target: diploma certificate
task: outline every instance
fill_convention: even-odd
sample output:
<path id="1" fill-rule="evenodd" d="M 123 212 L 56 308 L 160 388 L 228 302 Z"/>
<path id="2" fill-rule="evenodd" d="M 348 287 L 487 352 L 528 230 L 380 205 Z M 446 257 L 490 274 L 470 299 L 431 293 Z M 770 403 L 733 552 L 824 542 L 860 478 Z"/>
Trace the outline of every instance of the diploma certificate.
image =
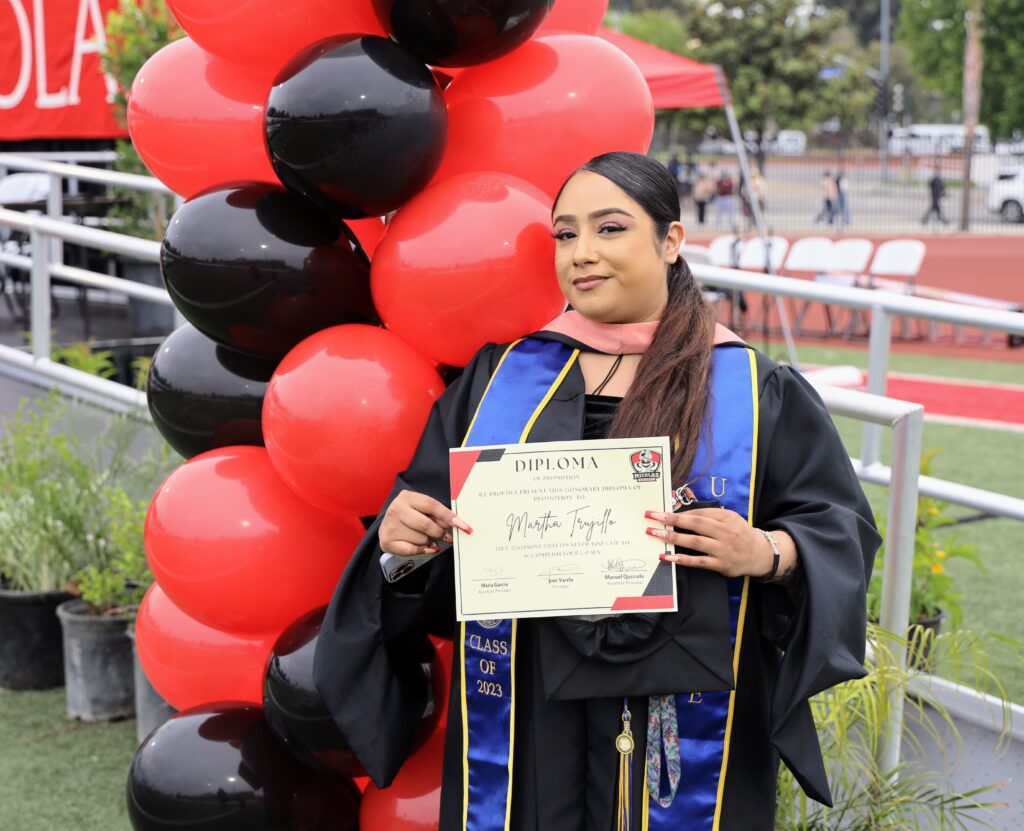
<path id="1" fill-rule="evenodd" d="M 672 553 L 671 545 L 646 533 L 647 527 L 665 527 L 643 516 L 647 510 L 672 512 L 669 441 L 668 437 L 537 443 L 451 449 L 452 509 L 474 528 L 471 535 L 453 528 L 457 619 L 466 620 L 677 611 L 674 565 L 659 560 L 659 553 Z"/>

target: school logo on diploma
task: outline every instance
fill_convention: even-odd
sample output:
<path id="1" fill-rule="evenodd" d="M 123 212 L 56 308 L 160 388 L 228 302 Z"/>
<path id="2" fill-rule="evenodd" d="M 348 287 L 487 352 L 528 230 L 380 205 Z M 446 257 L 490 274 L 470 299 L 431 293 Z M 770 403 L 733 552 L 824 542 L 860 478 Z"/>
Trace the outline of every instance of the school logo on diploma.
<path id="1" fill-rule="evenodd" d="M 633 477 L 636 482 L 653 482 L 661 478 L 662 457 L 659 451 L 645 448 L 630 455 L 630 461 L 634 471 Z"/>

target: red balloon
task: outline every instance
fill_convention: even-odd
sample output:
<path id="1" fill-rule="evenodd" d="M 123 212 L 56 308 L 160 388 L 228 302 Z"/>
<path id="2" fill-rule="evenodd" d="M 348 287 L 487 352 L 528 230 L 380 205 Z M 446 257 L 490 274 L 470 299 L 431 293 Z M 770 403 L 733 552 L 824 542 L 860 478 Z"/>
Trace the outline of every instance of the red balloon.
<path id="1" fill-rule="evenodd" d="M 441 781 L 444 743 L 444 729 L 438 729 L 425 744 L 406 761 L 389 787 L 381 790 L 371 783 L 365 788 L 360 808 L 360 831 L 437 831 L 439 820 Z"/>
<path id="2" fill-rule="evenodd" d="M 600 27 L 609 4 L 608 0 L 557 0 L 538 30 L 538 36 L 560 32 L 577 32 L 591 35 L 596 33 Z"/>
<path id="3" fill-rule="evenodd" d="M 343 568 L 365 530 L 356 516 L 325 513 L 296 496 L 274 471 L 264 447 L 240 446 L 215 449 L 195 457 L 175 470 L 159 488 L 150 505 L 145 527 L 145 544 L 149 563 L 162 589 L 186 613 L 205 624 L 233 632 L 277 634 L 294 620 L 329 601 Z"/>
<path id="4" fill-rule="evenodd" d="M 462 366 L 487 342 L 507 342 L 539 328 L 563 310 L 565 303 L 554 274 L 549 199 L 542 191 L 524 181 L 497 172 L 457 175 L 435 184 L 409 202 L 391 222 L 372 262 L 371 287 L 376 307 L 388 327 L 432 359 L 445 365 Z"/>
<path id="5" fill-rule="evenodd" d="M 249 702 L 261 707 L 264 670 L 272 649 L 276 635 L 247 636 L 227 633 L 205 625 L 186 614 L 173 603 L 157 584 L 148 591 L 139 608 L 135 626 L 135 645 L 139 659 L 147 677 L 159 693 L 175 708 L 181 710 L 205 703 L 230 700 Z"/>
<path id="6" fill-rule="evenodd" d="M 618 150 L 646 153 L 654 126 L 654 105 L 646 81 L 634 62 L 618 48 L 597 37 L 567 34 L 534 39 L 503 58 L 461 71 L 443 93 L 448 105 L 448 143 L 435 182 L 459 173 L 475 171 L 502 171 L 535 184 L 553 198 L 569 173 L 597 154 Z"/>
<path id="7" fill-rule="evenodd" d="M 188 198 L 215 185 L 243 180 L 278 183 L 265 146 L 263 123 L 264 108 L 274 75 L 250 70 L 208 55 L 187 37 L 165 46 L 144 64 L 132 84 L 128 109 L 128 125 L 132 140 L 148 170 L 174 191 Z"/>
<path id="8" fill-rule="evenodd" d="M 372 258 L 377 247 L 384 235 L 386 228 L 382 219 L 377 216 L 363 219 L 348 219 L 344 222 L 352 231 L 368 257 Z"/>
<path id="9" fill-rule="evenodd" d="M 274 73 L 301 49 L 321 39 L 335 35 L 353 33 L 387 36 L 374 12 L 371 0 L 249 0 L 243 2 L 226 2 L 222 0 L 167 0 L 177 20 L 193 39 L 209 52 L 238 63 L 267 70 Z"/>
<path id="10" fill-rule="evenodd" d="M 396 475 L 409 464 L 432 405 L 444 389 L 443 381 L 428 360 L 393 333 L 367 325 L 346 325 L 322 330 L 300 343 L 282 360 L 269 383 L 264 399 L 263 433 L 270 460 L 284 481 L 303 499 L 323 509 L 363 516 L 376 514 L 391 489 Z"/>
<path id="11" fill-rule="evenodd" d="M 438 707 L 438 716 L 437 729 L 443 732 L 447 721 L 450 692 L 452 665 L 454 650 L 453 640 L 449 639 L 431 636 L 431 640 L 435 648 L 436 656 L 431 666 L 434 673 L 432 677 L 432 688 L 435 701 Z"/>

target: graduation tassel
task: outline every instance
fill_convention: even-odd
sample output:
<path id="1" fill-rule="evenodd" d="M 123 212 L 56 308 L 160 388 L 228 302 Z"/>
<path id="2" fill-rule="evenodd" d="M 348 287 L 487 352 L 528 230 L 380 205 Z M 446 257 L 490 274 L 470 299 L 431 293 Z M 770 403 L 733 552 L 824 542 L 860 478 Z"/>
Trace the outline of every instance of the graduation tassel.
<path id="1" fill-rule="evenodd" d="M 615 747 L 619 754 L 617 831 L 631 831 L 632 760 L 634 747 L 634 741 L 631 729 L 631 713 L 628 706 L 628 698 L 624 698 L 622 716 L 622 730 L 615 740 Z"/>

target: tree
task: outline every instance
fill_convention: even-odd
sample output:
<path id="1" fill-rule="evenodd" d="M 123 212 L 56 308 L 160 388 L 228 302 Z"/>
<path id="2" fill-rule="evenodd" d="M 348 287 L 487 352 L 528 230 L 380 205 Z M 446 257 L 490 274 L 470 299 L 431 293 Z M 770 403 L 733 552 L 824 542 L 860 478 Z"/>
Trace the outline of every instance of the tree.
<path id="1" fill-rule="evenodd" d="M 742 126 L 755 132 L 759 146 L 765 136 L 778 128 L 805 128 L 838 117 L 842 133 L 848 134 L 869 111 L 874 93 L 873 83 L 863 74 L 863 56 L 848 29 L 843 12 L 809 7 L 799 0 L 733 0 L 708 4 L 701 0 L 669 0 L 671 7 L 620 15 L 619 22 L 624 32 L 698 61 L 721 65 L 729 81 L 737 116 Z M 723 131 L 725 124 L 708 119 Z"/>
<path id="2" fill-rule="evenodd" d="M 993 135 L 1005 138 L 1024 125 L 1024 43 L 1019 34 L 1024 28 L 1024 3 L 1019 0 L 986 0 L 982 5 L 984 72 L 981 82 L 980 122 L 988 126 Z M 912 66 L 921 78 L 926 78 L 935 90 L 951 98 L 960 99 L 963 87 L 964 47 L 966 37 L 965 14 L 969 0 L 903 0 L 896 36 L 909 48 Z"/>
<path id="3" fill-rule="evenodd" d="M 118 7 L 109 13 L 106 22 L 106 48 L 101 57 L 103 69 L 117 80 L 117 91 L 113 103 L 115 116 L 121 124 L 127 125 L 128 94 L 132 83 L 145 62 L 163 46 L 185 35 L 162 0 L 120 0 Z M 111 215 L 120 222 L 120 232 L 161 240 L 173 208 L 172 198 L 162 195 L 115 188 L 115 194 L 130 201 L 111 209 Z M 117 156 L 113 168 L 119 172 L 149 174 L 129 140 L 117 140 L 116 145 Z"/>
<path id="4" fill-rule="evenodd" d="M 880 36 L 881 0 L 823 0 L 822 5 L 828 8 L 845 10 L 851 25 L 857 33 L 860 44 L 865 47 L 874 41 L 878 41 Z M 894 20 L 899 18 L 900 0 L 891 0 L 890 11 Z"/>

